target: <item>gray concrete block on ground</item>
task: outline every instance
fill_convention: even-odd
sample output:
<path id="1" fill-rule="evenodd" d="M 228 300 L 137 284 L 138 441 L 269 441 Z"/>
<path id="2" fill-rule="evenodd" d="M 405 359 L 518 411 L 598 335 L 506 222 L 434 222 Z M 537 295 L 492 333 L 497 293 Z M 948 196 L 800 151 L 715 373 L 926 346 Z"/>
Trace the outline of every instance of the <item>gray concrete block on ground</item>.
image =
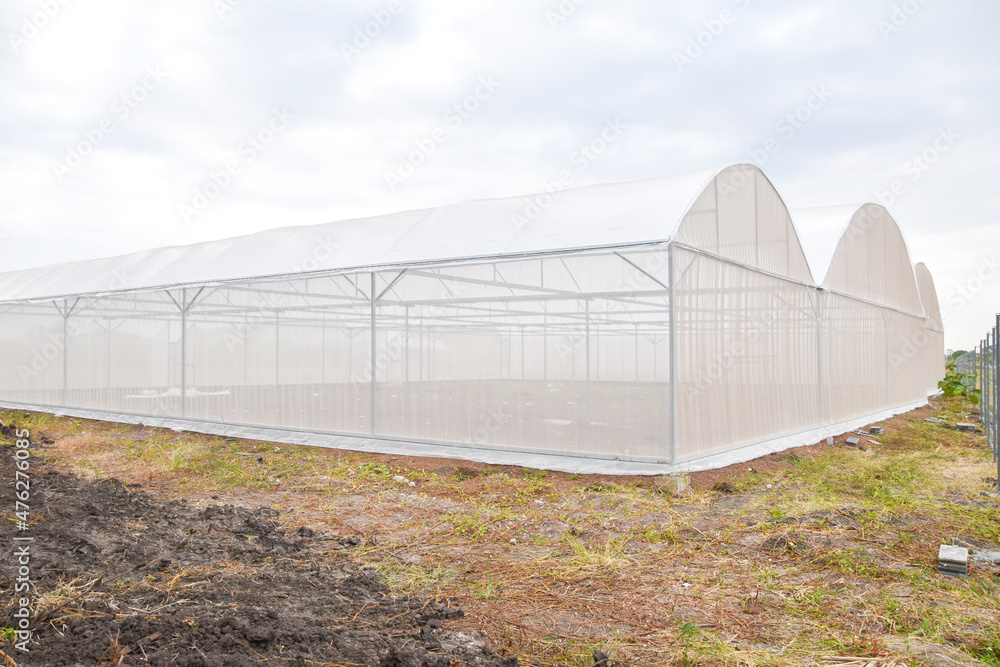
<path id="1" fill-rule="evenodd" d="M 942 544 L 939 549 L 938 561 L 945 562 L 960 564 L 967 564 L 969 559 L 969 549 L 966 547 Z"/>
<path id="2" fill-rule="evenodd" d="M 943 574 L 955 576 L 966 576 L 968 572 L 969 551 L 967 547 L 963 547 L 951 545 L 941 545 L 939 549 L 938 566 L 938 571 Z"/>

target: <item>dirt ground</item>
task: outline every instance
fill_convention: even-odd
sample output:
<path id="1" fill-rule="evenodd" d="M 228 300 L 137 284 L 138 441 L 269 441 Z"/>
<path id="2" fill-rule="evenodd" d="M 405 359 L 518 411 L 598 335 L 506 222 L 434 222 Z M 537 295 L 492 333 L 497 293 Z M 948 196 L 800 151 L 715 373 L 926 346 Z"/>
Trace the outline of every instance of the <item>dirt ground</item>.
<path id="1" fill-rule="evenodd" d="M 968 404 L 934 404 L 881 423 L 886 435 L 861 439 L 861 448 L 823 442 L 692 476 L 692 489 L 677 497 L 658 491 L 655 478 L 574 475 L 458 461 L 324 450 L 34 414 L 4 414 L 33 433 L 32 574 L 35 581 L 35 645 L 27 658 L 0 640 L 0 649 L 19 665 L 175 664 L 180 665 L 530 665 L 583 667 L 621 665 L 738 665 L 865 664 L 1000 664 L 1000 564 L 977 560 L 963 579 L 936 573 L 937 546 L 961 543 L 976 551 L 1000 550 L 1000 503 L 991 496 L 996 474 L 981 435 L 949 428 L 956 421 L 976 421 Z M 10 438 L 2 447 L 3 506 L 13 506 Z M 0 584 L 9 614 L 12 570 L 3 569 Z M 0 539 L 10 545 L 15 523 L 2 521 Z M 946 418 L 949 426 L 923 422 L 930 415 Z"/>
<path id="2" fill-rule="evenodd" d="M 36 588 L 44 592 L 33 620 L 35 635 L 28 657 L 9 651 L 19 665 L 177 665 L 182 667 L 235 666 L 268 662 L 291 665 L 474 666 L 511 667 L 517 659 L 503 660 L 487 649 L 478 633 L 462 622 L 463 612 L 449 601 L 392 594 L 374 572 L 362 570 L 345 555 L 362 541 L 356 537 L 342 538 L 304 528 L 286 530 L 275 520 L 279 512 L 267 508 L 212 504 L 198 509 L 181 500 L 165 500 L 116 479 L 85 480 L 41 464 L 35 468 L 31 507 L 38 521 L 31 527 L 31 564 Z M 4 451 L 0 472 L 4 480 L 14 479 L 12 455 Z M 14 535 L 14 523 L 0 523 L 0 537 L 7 545 Z M 11 589 L 10 571 L 0 574 L 0 588 Z M 5 488 L 4 498 L 13 507 L 13 495 Z"/>

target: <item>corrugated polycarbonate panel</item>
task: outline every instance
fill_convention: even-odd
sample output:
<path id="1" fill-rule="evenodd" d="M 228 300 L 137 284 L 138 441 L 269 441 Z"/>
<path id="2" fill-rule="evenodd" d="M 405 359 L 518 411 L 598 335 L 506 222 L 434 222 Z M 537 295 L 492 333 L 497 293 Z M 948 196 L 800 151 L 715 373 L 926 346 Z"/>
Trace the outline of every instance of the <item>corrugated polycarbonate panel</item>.
<path id="1" fill-rule="evenodd" d="M 819 323 L 815 289 L 679 248 L 675 250 L 675 323 L 677 335 L 677 385 L 678 453 L 681 460 L 689 460 L 783 434 L 801 431 L 821 422 L 819 413 L 817 348 Z"/>

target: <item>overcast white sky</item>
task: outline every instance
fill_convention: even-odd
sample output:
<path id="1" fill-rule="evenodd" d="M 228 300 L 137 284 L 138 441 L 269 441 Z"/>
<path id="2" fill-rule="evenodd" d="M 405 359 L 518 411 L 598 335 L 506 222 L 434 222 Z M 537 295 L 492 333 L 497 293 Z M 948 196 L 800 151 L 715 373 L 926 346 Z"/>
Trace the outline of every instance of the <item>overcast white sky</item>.
<path id="1" fill-rule="evenodd" d="M 668 2 L 581 0 L 523 2 L 401 0 L 347 3 L 247 0 L 173 0 L 167 4 L 110 0 L 6 0 L 0 7 L 5 43 L 0 46 L 0 271 L 232 236 L 278 226 L 316 223 L 481 198 L 533 193 L 565 169 L 572 170 L 575 185 L 639 179 L 704 169 L 735 161 L 754 161 L 765 170 L 791 208 L 878 200 L 896 182 L 894 201 L 882 198 L 903 229 L 914 262 L 924 261 L 935 276 L 950 348 L 976 343 L 1000 306 L 1000 189 L 995 181 L 1000 173 L 1000 5 L 993 0 L 876 0 Z M 610 124 L 626 125 L 602 155 L 582 161 L 578 152 Z"/>

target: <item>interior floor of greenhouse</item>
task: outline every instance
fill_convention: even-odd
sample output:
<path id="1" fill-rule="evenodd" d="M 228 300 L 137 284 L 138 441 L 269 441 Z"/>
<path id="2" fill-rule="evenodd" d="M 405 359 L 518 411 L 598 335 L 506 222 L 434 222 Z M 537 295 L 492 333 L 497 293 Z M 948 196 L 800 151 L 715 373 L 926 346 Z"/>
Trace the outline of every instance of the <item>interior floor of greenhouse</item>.
<path id="1" fill-rule="evenodd" d="M 713 469 L 817 441 L 926 404 L 919 401 L 732 447 L 724 450 L 678 456 L 677 463 L 671 463 L 669 387 L 666 383 L 605 383 L 481 380 L 408 383 L 379 383 L 375 385 L 375 424 L 372 428 L 372 383 L 190 387 L 182 400 L 180 388 L 114 388 L 40 392 L 0 401 L 3 407 L 253 439 L 369 452 L 461 459 L 499 465 L 513 465 L 578 473 L 655 475 Z"/>

